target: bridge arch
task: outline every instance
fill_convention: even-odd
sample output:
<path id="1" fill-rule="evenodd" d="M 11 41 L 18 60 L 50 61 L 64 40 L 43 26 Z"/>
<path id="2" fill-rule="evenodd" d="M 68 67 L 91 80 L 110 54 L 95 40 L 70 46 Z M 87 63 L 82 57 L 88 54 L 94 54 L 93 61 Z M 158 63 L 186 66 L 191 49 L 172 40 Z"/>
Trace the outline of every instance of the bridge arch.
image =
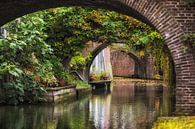
<path id="1" fill-rule="evenodd" d="M 176 77 L 176 107 L 177 111 L 190 112 L 195 112 L 195 60 L 193 56 L 193 52 L 189 52 L 185 51 L 182 39 L 182 36 L 185 34 L 184 29 L 181 24 L 175 18 L 162 4 L 163 0 L 27 0 L 29 1 L 23 0 L 6 0 L 0 3 L 0 26 L 18 17 L 37 11 L 46 9 L 51 8 L 66 6 L 88 6 L 92 7 L 109 9 L 117 11 L 121 13 L 126 14 L 135 18 L 157 29 L 161 33 L 164 38 L 167 45 L 170 51 L 175 65 Z"/>
<path id="2" fill-rule="evenodd" d="M 98 46 L 90 53 L 91 55 L 91 59 L 88 61 L 87 62 L 85 68 L 85 76 L 87 81 L 89 80 L 90 70 L 90 68 L 97 55 L 104 49 L 110 45 L 112 44 L 110 43 L 102 43 L 102 44 Z M 131 57 L 135 63 L 135 64 L 137 67 L 135 68 L 135 72 L 141 76 L 141 75 L 145 75 L 144 66 L 142 61 L 134 54 L 129 52 L 130 53 L 127 53 L 130 59 Z M 121 51 L 121 52 L 126 53 L 125 51 Z"/>

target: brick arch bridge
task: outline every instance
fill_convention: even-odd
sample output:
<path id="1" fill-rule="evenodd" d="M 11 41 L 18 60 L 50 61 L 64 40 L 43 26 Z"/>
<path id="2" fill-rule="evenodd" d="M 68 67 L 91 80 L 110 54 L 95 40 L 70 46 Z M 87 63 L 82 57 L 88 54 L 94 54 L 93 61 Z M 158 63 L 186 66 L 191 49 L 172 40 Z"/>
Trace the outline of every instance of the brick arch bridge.
<path id="1" fill-rule="evenodd" d="M 189 52 L 184 50 L 184 46 L 181 39 L 185 33 L 195 33 L 195 6 L 193 5 L 190 6 L 186 4 L 185 0 L 1 0 L 0 5 L 0 26 L 16 18 L 29 13 L 45 9 L 57 7 L 78 5 L 109 9 L 117 11 L 121 13 L 126 14 L 144 22 L 155 28 L 162 34 L 174 60 L 176 75 L 176 111 L 189 112 L 195 112 L 195 57 L 194 59 L 195 53 L 194 51 Z"/>
<path id="2" fill-rule="evenodd" d="M 88 61 L 87 62 L 84 70 L 84 74 L 85 80 L 87 80 L 88 82 L 90 73 L 90 68 L 97 55 L 104 49 L 110 45 L 112 44 L 110 43 L 101 43 L 100 45 L 95 48 L 91 53 L 90 51 L 91 57 L 92 58 Z M 135 68 L 134 66 L 135 72 L 135 74 L 139 75 L 142 76 L 140 75 L 144 75 L 146 74 L 144 68 L 145 67 L 142 60 L 134 54 L 129 52 L 130 53 L 124 52 L 126 51 L 122 51 L 120 52 L 126 53 L 129 57 L 129 58 L 133 59 L 133 60 L 135 64 Z"/>

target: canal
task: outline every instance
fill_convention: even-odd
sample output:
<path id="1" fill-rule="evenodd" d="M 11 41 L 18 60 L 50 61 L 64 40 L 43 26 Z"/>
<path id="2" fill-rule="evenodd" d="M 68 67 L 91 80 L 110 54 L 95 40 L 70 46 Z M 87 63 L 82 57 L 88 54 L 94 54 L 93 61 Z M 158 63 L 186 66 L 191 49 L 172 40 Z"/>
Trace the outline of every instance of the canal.
<path id="1" fill-rule="evenodd" d="M 66 103 L 55 105 L 36 105 L 32 106 L 26 105 L 14 107 L 12 106 L 0 106 L 0 129 L 150 129 L 155 121 L 160 116 L 167 116 L 171 115 L 171 99 L 168 88 L 164 87 L 162 92 L 157 90 L 156 86 L 140 86 L 136 83 L 132 82 L 132 83 L 125 84 L 115 83 L 110 91 L 94 91 L 93 94 L 85 98 L 77 100 L 73 102 Z"/>

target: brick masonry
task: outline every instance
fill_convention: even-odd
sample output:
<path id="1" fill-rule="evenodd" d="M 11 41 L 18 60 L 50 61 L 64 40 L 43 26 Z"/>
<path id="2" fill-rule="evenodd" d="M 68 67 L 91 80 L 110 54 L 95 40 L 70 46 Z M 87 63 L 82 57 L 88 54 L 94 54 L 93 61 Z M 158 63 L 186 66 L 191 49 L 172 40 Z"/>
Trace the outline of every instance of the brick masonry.
<path id="1" fill-rule="evenodd" d="M 112 66 L 113 76 L 130 76 L 135 75 L 135 63 L 134 61 L 127 53 L 119 51 L 111 51 L 111 64 Z"/>
<path id="2" fill-rule="evenodd" d="M 182 36 L 186 33 L 195 33 L 195 5 L 187 5 L 185 0 L 82 0 L 22 0 L 0 0 L 0 26 L 20 16 L 33 12 L 49 8 L 74 5 L 91 6 L 99 8 L 105 8 L 117 11 L 134 17 L 154 27 L 162 34 L 169 49 L 172 55 L 174 61 L 176 74 L 176 111 L 188 112 L 189 113 L 195 112 L 195 66 L 194 51 L 185 51 L 184 46 L 182 40 Z"/>

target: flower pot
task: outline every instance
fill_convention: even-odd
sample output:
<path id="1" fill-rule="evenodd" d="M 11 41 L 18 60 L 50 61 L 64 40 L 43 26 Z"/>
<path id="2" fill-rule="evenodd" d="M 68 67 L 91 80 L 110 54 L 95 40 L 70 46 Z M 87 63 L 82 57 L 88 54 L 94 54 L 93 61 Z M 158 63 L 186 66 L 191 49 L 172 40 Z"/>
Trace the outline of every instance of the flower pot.
<path id="1" fill-rule="evenodd" d="M 95 81 L 97 79 L 94 77 L 90 77 L 89 80 L 91 81 Z"/>
<path id="2" fill-rule="evenodd" d="M 102 80 L 108 80 L 110 78 L 106 76 L 102 76 L 101 79 Z"/>

